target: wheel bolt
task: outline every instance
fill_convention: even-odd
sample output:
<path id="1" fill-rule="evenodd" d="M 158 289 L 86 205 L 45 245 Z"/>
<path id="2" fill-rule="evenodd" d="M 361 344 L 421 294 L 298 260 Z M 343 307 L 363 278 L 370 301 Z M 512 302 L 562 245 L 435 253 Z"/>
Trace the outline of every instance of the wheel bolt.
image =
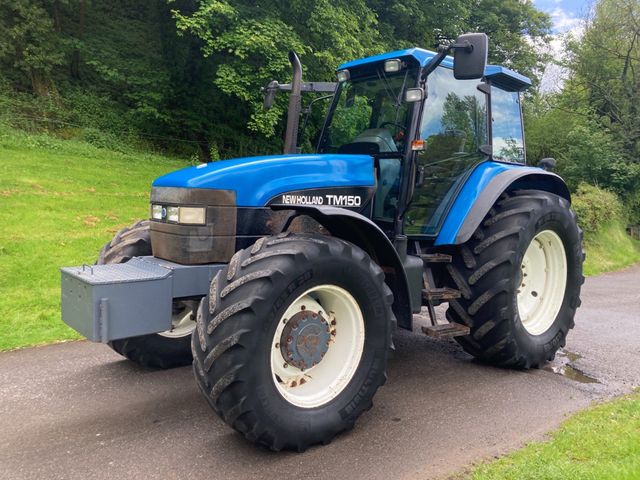
<path id="1" fill-rule="evenodd" d="M 274 348 L 279 349 L 280 348 L 280 344 L 278 343 L 276 343 Z"/>
<path id="2" fill-rule="evenodd" d="M 302 311 L 306 310 L 306 306 L 304 305 L 302 305 L 301 308 Z"/>
<path id="3" fill-rule="evenodd" d="M 287 340 L 286 340 L 288 344 L 292 343 L 292 337 L 287 337 Z"/>
<path id="4" fill-rule="evenodd" d="M 287 368 L 289 366 L 288 363 L 285 362 L 283 365 L 283 368 Z"/>

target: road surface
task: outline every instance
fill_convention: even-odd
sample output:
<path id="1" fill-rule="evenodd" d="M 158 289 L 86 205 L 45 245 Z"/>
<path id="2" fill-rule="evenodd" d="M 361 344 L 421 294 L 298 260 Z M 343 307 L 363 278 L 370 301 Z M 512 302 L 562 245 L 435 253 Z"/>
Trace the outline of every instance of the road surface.
<path id="1" fill-rule="evenodd" d="M 640 265 L 628 270 L 587 279 L 574 331 L 569 336 L 566 352 L 544 369 L 521 372 L 490 367 L 476 363 L 452 341 L 434 341 L 418 333 L 400 332 L 396 337 L 397 351 L 389 366 L 389 380 L 375 397 L 374 408 L 361 417 L 353 431 L 342 435 L 327 447 L 315 447 L 302 454 L 267 452 L 248 443 L 215 416 L 197 390 L 189 367 L 166 371 L 146 371 L 122 359 L 105 346 L 86 342 L 73 342 L 0 354 L 0 479 L 36 479 L 226 479 L 278 478 L 285 479 L 401 479 L 445 477 L 477 461 L 510 451 L 554 428 L 568 415 L 596 400 L 627 392 L 640 384 Z M 592 378 L 598 382 L 581 383 Z"/>

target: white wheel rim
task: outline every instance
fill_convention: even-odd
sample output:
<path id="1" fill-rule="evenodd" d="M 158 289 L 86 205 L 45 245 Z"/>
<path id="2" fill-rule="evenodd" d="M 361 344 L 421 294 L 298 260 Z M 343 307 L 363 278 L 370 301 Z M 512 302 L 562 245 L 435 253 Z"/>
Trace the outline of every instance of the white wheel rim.
<path id="1" fill-rule="evenodd" d="M 304 408 L 313 408 L 326 404 L 338 396 L 351 381 L 356 371 L 363 353 L 365 336 L 364 318 L 358 304 L 351 294 L 341 287 L 326 284 L 309 289 L 297 298 L 287 309 L 279 322 L 272 340 L 270 360 L 272 377 L 279 393 L 291 404 Z M 291 364 L 283 355 L 280 345 L 285 328 L 292 317 L 302 311 L 313 312 L 326 321 L 330 334 L 326 352 L 319 362 L 303 370 Z"/>
<path id="2" fill-rule="evenodd" d="M 517 291 L 517 305 L 520 319 L 525 329 L 532 335 L 540 335 L 549 330 L 558 315 L 564 299 L 567 280 L 567 263 L 565 250 L 561 238 L 554 232 L 550 230 L 545 230 L 538 233 L 532 240 L 523 257 L 521 268 L 521 281 Z"/>
<path id="3" fill-rule="evenodd" d="M 169 338 L 181 338 L 190 335 L 194 330 L 196 326 L 196 312 L 197 308 L 193 308 L 196 303 L 192 301 L 180 301 L 176 303 L 185 308 L 172 315 L 172 325 L 171 329 L 163 332 L 159 332 L 158 335 Z"/>

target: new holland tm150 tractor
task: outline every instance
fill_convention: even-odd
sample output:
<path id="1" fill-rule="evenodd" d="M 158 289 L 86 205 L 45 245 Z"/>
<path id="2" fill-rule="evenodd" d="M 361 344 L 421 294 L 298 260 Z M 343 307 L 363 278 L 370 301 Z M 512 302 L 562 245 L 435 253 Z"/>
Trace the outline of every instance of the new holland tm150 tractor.
<path id="1" fill-rule="evenodd" d="M 414 313 L 428 312 L 432 324 L 422 330 L 431 337 L 454 337 L 468 353 L 487 363 L 521 369 L 536 367 L 553 358 L 573 326 L 583 277 L 581 237 L 565 182 L 547 168 L 526 166 L 520 95 L 530 84 L 529 79 L 506 68 L 486 64 L 488 42 L 485 34 L 466 34 L 435 52 L 413 48 L 347 62 L 338 68 L 336 84 L 302 82 L 300 62 L 292 52 L 293 81 L 285 86 L 272 81 L 266 89 L 267 105 L 277 90 L 290 90 L 285 154 L 211 162 L 170 173 L 152 182 L 149 218 L 119 232 L 101 251 L 96 265 L 62 268 L 62 319 L 92 341 L 104 342 L 121 355 L 146 367 L 168 368 L 192 363 L 196 382 L 212 409 L 230 426 L 250 440 L 271 449 L 304 450 L 311 445 L 330 441 L 371 407 L 375 392 L 384 382 L 395 327 L 412 330 Z M 296 144 L 302 91 L 332 91 L 328 113 L 314 154 L 299 154 Z M 446 323 L 436 321 L 434 306 L 447 302 Z"/>

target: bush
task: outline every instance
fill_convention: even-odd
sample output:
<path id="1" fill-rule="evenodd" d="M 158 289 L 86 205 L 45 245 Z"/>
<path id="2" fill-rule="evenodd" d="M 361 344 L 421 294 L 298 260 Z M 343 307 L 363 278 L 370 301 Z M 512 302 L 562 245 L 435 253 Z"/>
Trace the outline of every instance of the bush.
<path id="1" fill-rule="evenodd" d="M 640 189 L 630 194 L 626 199 L 625 204 L 627 208 L 629 222 L 634 225 L 640 225 Z"/>
<path id="2" fill-rule="evenodd" d="M 605 225 L 612 222 L 623 220 L 624 216 L 622 203 L 616 194 L 593 185 L 581 183 L 572 198 L 572 207 L 578 217 L 579 224 L 585 233 L 595 233 Z"/>

